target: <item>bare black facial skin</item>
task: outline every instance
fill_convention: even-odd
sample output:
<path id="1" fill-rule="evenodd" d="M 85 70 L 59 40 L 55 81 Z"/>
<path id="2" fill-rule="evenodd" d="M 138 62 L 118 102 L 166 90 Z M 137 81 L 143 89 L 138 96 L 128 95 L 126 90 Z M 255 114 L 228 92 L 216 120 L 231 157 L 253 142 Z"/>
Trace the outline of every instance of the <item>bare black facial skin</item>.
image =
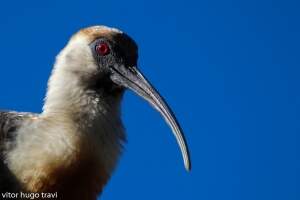
<path id="1" fill-rule="evenodd" d="M 123 92 L 124 86 L 116 83 L 111 80 L 111 76 L 115 73 L 114 67 L 118 68 L 120 67 L 124 67 L 127 69 L 129 69 L 136 66 L 137 62 L 137 46 L 133 40 L 126 34 L 122 33 L 123 34 L 117 34 L 113 35 L 111 39 L 104 37 L 98 38 L 91 43 L 90 46 L 92 52 L 96 63 L 98 67 L 98 72 L 92 84 L 92 87 L 98 89 L 103 89 L 107 92 Z"/>

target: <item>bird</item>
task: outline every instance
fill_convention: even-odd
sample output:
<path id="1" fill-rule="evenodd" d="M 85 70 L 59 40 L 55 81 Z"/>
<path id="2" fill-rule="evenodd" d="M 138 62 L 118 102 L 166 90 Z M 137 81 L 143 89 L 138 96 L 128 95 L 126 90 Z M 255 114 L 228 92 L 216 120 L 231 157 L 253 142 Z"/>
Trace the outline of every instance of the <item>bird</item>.
<path id="1" fill-rule="evenodd" d="M 124 93 L 127 89 L 132 91 L 145 100 L 161 114 L 173 132 L 181 151 L 185 167 L 189 171 L 191 167 L 190 154 L 184 134 L 174 114 L 164 99 L 145 77 L 137 66 L 138 54 L 138 47 L 135 41 L 128 35 L 119 29 L 101 25 L 97 25 L 81 29 L 71 36 L 67 44 L 57 55 L 47 86 L 47 90 L 41 113 L 20 112 L 7 110 L 0 110 L 0 193 L 14 192 L 35 193 L 57 193 L 58 199 L 67 200 L 96 200 L 109 180 L 117 165 L 126 143 L 126 136 L 121 117 L 121 104 Z"/>

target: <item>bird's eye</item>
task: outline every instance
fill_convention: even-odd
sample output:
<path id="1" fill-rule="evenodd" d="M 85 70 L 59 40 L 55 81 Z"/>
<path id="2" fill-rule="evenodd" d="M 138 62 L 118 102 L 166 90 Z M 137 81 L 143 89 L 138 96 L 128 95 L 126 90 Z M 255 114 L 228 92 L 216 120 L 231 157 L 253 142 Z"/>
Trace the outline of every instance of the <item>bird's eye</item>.
<path id="1" fill-rule="evenodd" d="M 95 47 L 96 52 L 100 55 L 103 56 L 104 56 L 110 53 L 110 49 L 108 44 L 104 42 L 100 42 L 102 43 L 97 44 Z"/>

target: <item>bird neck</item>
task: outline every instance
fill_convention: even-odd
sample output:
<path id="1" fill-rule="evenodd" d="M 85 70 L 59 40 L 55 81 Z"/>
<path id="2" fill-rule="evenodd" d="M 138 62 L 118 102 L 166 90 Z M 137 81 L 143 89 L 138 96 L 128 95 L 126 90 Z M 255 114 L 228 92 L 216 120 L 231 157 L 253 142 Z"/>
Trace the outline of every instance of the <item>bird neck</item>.
<path id="1" fill-rule="evenodd" d="M 92 78 L 92 75 L 80 74 L 81 72 L 69 70 L 66 69 L 68 64 L 57 62 L 53 69 L 52 73 L 48 82 L 48 87 L 43 108 L 43 115 L 53 116 L 54 115 L 73 117 L 73 116 L 82 117 L 81 115 L 88 116 L 100 114 L 98 112 L 114 114 L 116 118 L 120 118 L 120 105 L 123 93 L 118 94 L 113 96 L 106 93 L 102 88 L 106 87 L 103 85 L 97 85 L 97 88 L 91 87 L 91 83 L 90 85 L 89 82 L 97 82 L 97 78 Z"/>
<path id="2" fill-rule="evenodd" d="M 86 152 L 91 152 L 100 162 L 106 174 L 111 174 L 115 167 L 122 149 L 122 145 L 125 140 L 125 136 L 123 126 L 120 117 L 120 104 L 122 96 L 122 93 L 116 96 L 112 96 L 108 95 L 102 90 L 100 85 L 97 90 L 91 88 L 84 84 L 80 76 L 74 72 L 67 71 L 61 66 L 57 64 L 54 68 L 48 83 L 48 88 L 44 106 L 41 116 L 47 119 L 55 119 L 56 123 L 64 123 L 68 122 L 68 126 L 72 126 L 73 132 L 70 134 L 76 134 L 76 138 L 89 144 L 84 146 Z M 65 135 L 71 133 L 60 133 Z"/>

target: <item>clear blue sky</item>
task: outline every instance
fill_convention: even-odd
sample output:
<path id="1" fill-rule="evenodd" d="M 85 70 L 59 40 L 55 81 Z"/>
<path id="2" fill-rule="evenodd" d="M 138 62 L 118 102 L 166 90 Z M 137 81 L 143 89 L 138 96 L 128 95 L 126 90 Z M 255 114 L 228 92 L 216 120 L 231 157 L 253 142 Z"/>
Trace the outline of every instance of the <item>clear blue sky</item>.
<path id="1" fill-rule="evenodd" d="M 131 200 L 163 200 L 167 199 L 178 200 L 232 200 L 275 199 L 300 200 L 300 194 L 300 65 L 300 26 L 299 1 L 288 1 L 255 0 L 249 1 L 224 1 L 218 0 L 204 1 L 188 0 L 180 1 L 162 0 L 143 1 L 139 0 L 131 1 L 104 1 L 82 0 L 64 1 L 52 0 L 48 1 L 2 1 L 0 7 L 0 76 L 0 108 L 27 111 L 40 112 L 48 78 L 55 56 L 66 43 L 72 33 L 85 26 L 103 24 L 120 28 L 133 37 L 139 45 L 140 51 L 139 65 L 142 70 L 166 98 L 181 122 L 191 149 L 193 164 L 192 173 L 185 173 L 179 151 L 170 130 L 158 114 L 142 100 L 129 91 L 126 95 L 123 105 L 123 117 L 127 130 L 129 143 L 117 169 L 101 197 L 106 200 L 126 199 Z"/>

